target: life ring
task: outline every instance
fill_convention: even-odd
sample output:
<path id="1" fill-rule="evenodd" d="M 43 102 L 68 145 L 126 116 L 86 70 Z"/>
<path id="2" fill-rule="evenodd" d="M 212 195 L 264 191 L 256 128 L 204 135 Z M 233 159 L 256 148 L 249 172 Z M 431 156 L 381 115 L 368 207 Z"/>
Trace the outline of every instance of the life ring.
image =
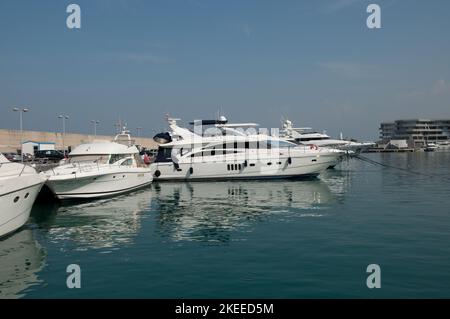
<path id="1" fill-rule="evenodd" d="M 314 144 L 310 144 L 309 147 L 310 145 L 310 149 L 318 150 L 318 146 Z"/>

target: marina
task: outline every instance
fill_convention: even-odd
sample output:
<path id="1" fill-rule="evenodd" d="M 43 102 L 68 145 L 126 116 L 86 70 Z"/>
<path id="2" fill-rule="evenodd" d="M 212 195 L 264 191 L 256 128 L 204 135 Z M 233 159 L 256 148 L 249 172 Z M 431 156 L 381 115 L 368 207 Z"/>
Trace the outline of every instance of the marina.
<path id="1" fill-rule="evenodd" d="M 346 315 L 356 308 L 344 299 L 368 299 L 366 309 L 381 310 L 373 299 L 450 299 L 450 124 L 449 1 L 411 2 L 388 0 L 377 3 L 355 0 L 295 1 L 178 1 L 117 1 L 81 0 L 71 3 L 2 0 L 0 4 L 1 37 L 0 88 L 0 303 L 10 303 L 1 299 L 41 299 L 36 307 L 22 307 L 34 314 L 45 307 L 46 300 L 59 299 L 79 315 L 100 298 L 98 310 L 125 314 L 140 307 L 152 318 L 237 317 L 291 318 L 293 313 L 302 314 L 309 308 L 318 314 L 327 309 L 335 316 L 343 306 Z M 417 314 L 415 301 L 400 306 Z M 15 300 L 10 310 L 19 309 Z"/>
<path id="2" fill-rule="evenodd" d="M 439 257 L 450 253 L 447 246 L 432 247 L 423 242 L 415 242 L 402 236 L 429 236 L 431 241 L 447 242 L 448 232 L 438 230 L 450 225 L 447 217 L 450 153 L 428 143 L 422 150 L 390 147 L 376 147 L 373 143 L 334 139 L 323 133 L 311 133 L 305 128 L 294 128 L 291 122 L 286 120 L 280 134 L 268 134 L 255 123 L 231 123 L 223 116 L 210 120 L 194 120 L 189 128 L 181 126 L 180 120 L 166 116 L 168 129 L 155 134 L 153 151 L 138 145 L 125 126 L 113 139 L 96 139 L 76 145 L 59 159 L 34 159 L 0 157 L 0 186 L 2 206 L 0 234 L 0 293 L 3 298 L 75 297 L 90 298 L 128 296 L 138 298 L 174 297 L 193 298 L 216 297 L 232 297 L 273 298 L 280 294 L 289 298 L 312 296 L 323 298 L 368 296 L 359 286 L 358 268 L 366 260 L 373 258 L 396 273 L 400 272 L 407 260 L 414 261 L 420 268 L 423 249 L 427 249 L 435 272 L 450 265 Z M 404 285 L 390 282 L 376 297 L 390 297 L 398 294 L 409 297 L 450 296 L 450 290 L 425 275 L 410 279 L 411 273 L 405 272 Z M 83 290 L 76 292 L 65 288 L 58 282 L 64 275 L 62 266 L 70 260 L 79 261 L 83 270 Z M 203 279 L 208 271 L 206 280 L 215 284 L 191 290 L 184 289 Z M 131 266 L 134 272 L 120 277 L 120 294 L 114 293 L 119 275 L 125 272 Z M 243 257 L 246 261 L 233 270 L 229 267 Z M 401 232 L 398 227 L 411 227 L 415 233 Z M 330 272 L 342 279 L 329 282 Z M 404 251 L 408 252 L 400 261 L 395 258 Z M 393 240 L 402 244 L 389 248 Z M 325 258 L 332 266 L 323 268 Z M 404 187 L 411 184 L 420 185 L 413 189 Z M 430 291 L 423 291 L 421 286 L 425 283 Z M 107 274 L 98 272 L 105 267 L 109 270 Z M 273 271 L 281 266 L 283 273 Z M 284 237 L 285 232 L 297 235 Z"/>

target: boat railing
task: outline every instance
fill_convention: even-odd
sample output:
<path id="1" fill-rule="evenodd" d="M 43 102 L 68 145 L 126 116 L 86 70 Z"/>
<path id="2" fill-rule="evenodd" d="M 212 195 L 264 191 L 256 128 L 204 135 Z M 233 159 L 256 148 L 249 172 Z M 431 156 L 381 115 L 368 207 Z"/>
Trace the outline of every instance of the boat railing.
<path id="1" fill-rule="evenodd" d="M 64 175 L 80 173 L 86 173 L 94 171 L 100 171 L 101 169 L 110 168 L 116 168 L 124 165 L 115 163 L 111 164 L 112 163 L 101 163 L 89 161 L 77 161 L 79 162 L 63 164 L 68 166 L 66 170 L 70 170 L 70 174 L 69 172 L 61 174 L 61 172 L 59 175 Z M 54 175 L 58 175 L 53 168 L 52 167 L 52 171 Z M 127 166 L 133 166 L 131 165 L 125 165 Z"/>
<path id="2" fill-rule="evenodd" d="M 0 177 L 9 177 L 18 176 L 18 177 L 22 176 L 23 173 L 25 169 L 26 165 L 21 163 L 7 162 L 1 162 L 0 165 L 0 169 L 5 165 L 13 164 L 17 164 L 22 165 L 22 167 L 20 173 L 17 174 L 17 173 L 6 175 L 0 175 Z"/>

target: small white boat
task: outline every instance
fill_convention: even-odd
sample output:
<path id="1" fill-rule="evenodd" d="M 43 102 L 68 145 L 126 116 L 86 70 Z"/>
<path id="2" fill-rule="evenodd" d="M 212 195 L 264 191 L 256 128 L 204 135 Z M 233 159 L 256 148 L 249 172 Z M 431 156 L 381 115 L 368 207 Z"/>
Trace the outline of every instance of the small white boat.
<path id="1" fill-rule="evenodd" d="M 11 233 L 23 226 L 29 218 L 32 207 L 36 198 L 45 182 L 46 178 L 42 175 L 38 174 L 34 168 L 20 163 L 11 163 L 0 153 L 0 237 Z"/>
<path id="2" fill-rule="evenodd" d="M 116 136 L 115 141 L 95 141 L 91 143 L 79 145 L 69 155 L 68 159 L 63 161 L 59 166 L 51 170 L 46 171 L 45 174 L 48 178 L 47 185 L 58 199 L 82 199 L 108 197 L 136 190 L 149 185 L 153 179 L 153 175 L 149 166 L 145 164 L 139 154 L 138 148 L 133 143 L 127 130 Z"/>

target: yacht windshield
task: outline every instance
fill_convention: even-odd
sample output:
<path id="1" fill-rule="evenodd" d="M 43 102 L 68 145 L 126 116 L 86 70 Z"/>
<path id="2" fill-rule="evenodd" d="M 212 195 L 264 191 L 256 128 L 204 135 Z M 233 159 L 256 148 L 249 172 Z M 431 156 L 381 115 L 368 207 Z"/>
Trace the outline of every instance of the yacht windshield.
<path id="1" fill-rule="evenodd" d="M 267 143 L 271 148 L 285 148 L 298 146 L 295 144 L 287 141 L 275 140 L 268 140 Z"/>
<path id="2" fill-rule="evenodd" d="M 91 163 L 106 164 L 108 160 L 109 156 L 107 155 L 69 155 L 69 159 L 68 162 L 71 163 L 84 163 L 82 162 Z"/>

